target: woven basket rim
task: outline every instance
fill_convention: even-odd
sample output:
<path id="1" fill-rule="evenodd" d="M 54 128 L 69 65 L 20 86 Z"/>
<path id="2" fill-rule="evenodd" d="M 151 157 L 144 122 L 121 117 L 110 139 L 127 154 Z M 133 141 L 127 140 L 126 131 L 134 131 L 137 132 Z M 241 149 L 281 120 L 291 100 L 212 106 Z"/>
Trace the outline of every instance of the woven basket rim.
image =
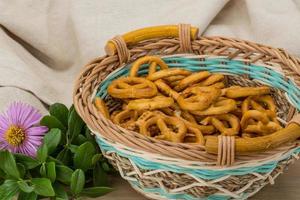
<path id="1" fill-rule="evenodd" d="M 121 128 L 104 119 L 101 114 L 98 113 L 92 103 L 92 95 L 95 89 L 104 78 L 112 71 L 120 66 L 117 55 L 105 56 L 94 60 L 87 65 L 80 74 L 76 82 L 74 90 L 74 104 L 77 111 L 82 118 L 92 129 L 102 133 L 107 132 L 104 137 L 111 137 L 110 139 L 126 144 L 129 143 L 131 148 L 137 148 L 137 144 L 133 141 L 142 136 L 128 134 L 126 137 L 109 133 L 113 131 L 116 132 L 121 131 Z M 240 52 L 249 54 L 259 58 L 254 60 L 255 62 L 259 60 L 269 66 L 269 62 L 274 62 L 279 64 L 282 68 L 284 74 L 286 74 L 294 80 L 299 88 L 300 83 L 299 72 L 296 67 L 300 63 L 299 59 L 291 56 L 281 49 L 274 48 L 259 44 L 246 41 L 219 37 L 200 37 L 192 42 L 193 52 L 195 54 L 202 54 L 205 50 L 202 46 L 206 47 L 207 52 L 204 54 L 220 56 L 221 55 L 226 57 L 232 59 L 238 56 Z M 141 42 L 136 45 L 130 47 L 131 58 L 130 62 L 132 62 L 139 57 L 149 54 L 153 54 L 150 50 L 155 50 L 159 51 L 165 47 L 169 51 L 160 52 L 160 55 L 168 55 L 178 53 L 178 40 L 174 38 L 166 39 L 160 38 L 158 39 L 153 39 Z M 178 148 L 171 149 L 168 142 L 161 141 L 157 144 L 150 143 L 155 141 L 150 138 L 144 139 L 144 143 L 139 144 L 138 149 L 142 149 L 147 152 L 150 148 L 163 149 L 164 153 L 170 150 L 175 151 L 185 159 L 189 160 L 188 156 L 184 155 L 187 151 L 188 147 L 184 144 L 178 145 Z M 216 46 L 217 44 L 219 49 L 229 48 L 236 50 L 223 55 L 224 51 L 215 52 L 214 49 L 208 51 L 207 48 Z M 207 162 L 211 162 L 215 161 L 216 157 L 215 155 L 203 155 Z M 247 156 L 249 163 L 261 156 L 253 155 L 255 156 Z M 204 149 L 199 147 L 194 149 L 189 153 L 194 154 L 203 150 Z M 105 67 L 107 73 L 99 77 L 100 74 Z M 244 59 L 245 62 L 251 62 L 251 57 Z M 270 155 L 275 152 L 269 151 Z"/>

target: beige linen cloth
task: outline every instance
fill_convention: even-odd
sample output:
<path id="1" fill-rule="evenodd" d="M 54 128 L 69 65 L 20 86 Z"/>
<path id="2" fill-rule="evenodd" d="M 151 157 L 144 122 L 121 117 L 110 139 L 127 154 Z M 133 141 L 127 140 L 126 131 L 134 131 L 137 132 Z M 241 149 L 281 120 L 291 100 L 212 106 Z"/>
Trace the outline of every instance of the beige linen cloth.
<path id="1" fill-rule="evenodd" d="M 16 100 L 27 102 L 39 108 L 45 113 L 45 105 L 57 102 L 62 102 L 69 105 L 72 103 L 72 92 L 74 79 L 84 64 L 96 57 L 104 54 L 103 48 L 107 40 L 118 34 L 124 33 L 138 28 L 156 25 L 185 23 L 189 23 L 200 28 L 200 33 L 206 35 L 218 35 L 239 38 L 284 48 L 293 54 L 300 56 L 300 0 L 235 0 L 229 1 L 221 0 L 87 0 L 0 0 L 0 111 L 10 102 Z"/>

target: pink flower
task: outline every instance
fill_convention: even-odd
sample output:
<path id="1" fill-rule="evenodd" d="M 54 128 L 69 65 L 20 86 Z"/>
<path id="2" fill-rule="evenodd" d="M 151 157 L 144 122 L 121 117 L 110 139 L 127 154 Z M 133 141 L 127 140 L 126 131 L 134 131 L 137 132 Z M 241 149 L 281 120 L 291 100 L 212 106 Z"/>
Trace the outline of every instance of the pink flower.
<path id="1" fill-rule="evenodd" d="M 24 154 L 32 157 L 36 156 L 37 149 L 42 143 L 43 137 L 48 129 L 47 127 L 38 125 L 42 116 L 37 109 L 27 104 L 19 102 L 13 102 L 8 108 L 6 112 L 0 115 L 0 149 L 5 149 L 11 152 Z"/>

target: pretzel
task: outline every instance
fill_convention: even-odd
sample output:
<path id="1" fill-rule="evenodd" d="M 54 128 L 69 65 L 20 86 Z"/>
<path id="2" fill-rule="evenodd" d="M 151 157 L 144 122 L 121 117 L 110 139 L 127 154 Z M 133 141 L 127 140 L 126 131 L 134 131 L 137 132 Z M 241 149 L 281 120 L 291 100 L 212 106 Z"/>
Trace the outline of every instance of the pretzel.
<path id="1" fill-rule="evenodd" d="M 190 85 L 197 83 L 202 80 L 208 77 L 209 75 L 210 77 L 210 73 L 207 71 L 203 71 L 195 73 L 194 73 L 181 80 L 178 84 L 174 89 L 177 91 L 180 91 L 184 89 Z"/>
<path id="2" fill-rule="evenodd" d="M 219 81 L 222 81 L 224 79 L 224 75 L 220 74 L 213 74 L 207 78 L 203 81 L 202 81 L 196 85 L 199 86 L 209 86 L 213 85 L 217 83 L 223 83 Z"/>
<path id="3" fill-rule="evenodd" d="M 187 76 L 183 75 L 173 75 L 175 76 L 165 77 L 164 80 L 171 84 L 172 82 L 179 81 L 185 78 Z"/>
<path id="4" fill-rule="evenodd" d="M 230 98 L 236 98 L 252 96 L 262 95 L 269 94 L 270 92 L 270 88 L 265 86 L 260 86 L 262 87 L 240 87 L 228 88 L 225 93 L 226 96 Z"/>
<path id="5" fill-rule="evenodd" d="M 105 118 L 110 119 L 110 115 L 107 107 L 105 103 L 100 97 L 96 97 L 94 101 L 95 105 L 97 109 L 97 110 L 101 112 Z"/>
<path id="6" fill-rule="evenodd" d="M 175 103 L 174 102 L 173 98 L 169 97 L 161 96 L 156 96 L 156 97 L 149 99 L 141 99 L 131 100 L 128 104 L 127 108 L 131 110 L 153 110 L 163 108 L 165 108 L 170 106 Z"/>
<path id="7" fill-rule="evenodd" d="M 278 124 L 274 122 L 270 122 L 266 124 L 263 124 L 263 123 L 259 121 L 257 124 L 253 125 L 248 125 L 244 130 L 245 132 L 254 133 L 262 135 L 265 135 L 270 134 L 279 130 L 283 128 Z"/>
<path id="8" fill-rule="evenodd" d="M 149 127 L 156 124 L 161 132 L 161 134 L 159 135 L 154 136 L 155 138 L 169 141 L 174 142 L 182 142 L 185 136 L 187 129 L 184 123 L 179 119 L 175 117 L 166 117 L 159 115 L 150 118 L 140 125 L 140 132 L 145 135 L 147 136 L 151 136 L 151 134 L 148 129 Z M 176 127 L 176 130 L 172 130 L 166 125 L 172 125 L 170 126 Z"/>
<path id="9" fill-rule="evenodd" d="M 176 104 L 174 104 L 170 107 L 174 107 L 172 108 L 176 110 L 172 110 L 171 108 L 167 108 L 161 109 L 163 113 L 165 113 L 170 116 L 175 116 L 182 120 L 188 128 L 189 127 L 193 127 L 199 129 L 200 132 L 204 134 L 211 134 L 215 132 L 215 128 L 213 126 L 209 125 L 202 125 L 198 124 L 194 116 L 187 111 L 177 111 L 178 108 L 177 108 Z"/>
<path id="10" fill-rule="evenodd" d="M 192 114 L 199 115 L 206 115 L 204 116 L 210 115 L 214 115 L 225 114 L 230 112 L 236 109 L 236 102 L 234 100 L 230 99 L 220 99 L 208 108 L 204 110 L 200 111 L 191 111 Z"/>
<path id="11" fill-rule="evenodd" d="M 205 140 L 204 137 L 199 129 L 192 127 L 187 127 L 187 132 L 183 140 L 184 143 L 194 143 L 198 144 L 203 145 L 205 144 Z"/>
<path id="12" fill-rule="evenodd" d="M 176 81 L 174 81 L 174 82 L 167 84 L 173 88 L 177 86 L 179 84 L 180 80 Z"/>
<path id="13" fill-rule="evenodd" d="M 135 121 L 137 120 L 138 116 L 138 112 L 133 110 L 124 110 L 118 113 L 113 117 L 112 116 L 112 121 L 116 124 L 121 126 L 130 130 L 134 130 L 135 128 Z"/>
<path id="14" fill-rule="evenodd" d="M 274 101 L 270 95 L 267 95 L 263 96 L 257 96 L 253 97 L 253 101 L 254 99 L 255 101 L 263 103 L 263 104 L 267 107 L 263 109 L 266 110 L 270 110 L 274 112 L 275 114 L 276 112 L 276 106 Z M 260 108 L 254 108 L 258 110 Z M 262 108 L 261 110 L 263 111 Z"/>
<path id="15" fill-rule="evenodd" d="M 206 135 L 211 134 L 215 132 L 215 128 L 213 126 L 209 125 L 201 125 L 196 122 L 196 123 L 190 121 L 180 116 L 181 117 L 177 117 L 180 119 L 184 122 L 187 127 L 192 127 L 198 129 L 202 133 Z"/>
<path id="16" fill-rule="evenodd" d="M 175 91 L 166 84 L 163 80 L 160 79 L 154 82 L 157 87 L 160 91 L 176 100 L 177 100 L 180 95 L 179 93 Z"/>
<path id="17" fill-rule="evenodd" d="M 133 98 L 147 98 L 155 96 L 157 93 L 157 89 L 154 83 L 144 78 L 136 77 L 123 77 L 112 81 L 112 82 L 108 87 L 107 91 L 112 97 L 124 99 Z"/>
<path id="18" fill-rule="evenodd" d="M 266 123 L 267 125 L 270 121 L 267 114 L 256 110 L 249 110 L 245 112 L 242 117 L 241 120 L 240 124 L 241 124 L 242 129 L 245 129 L 248 125 L 248 123 L 249 119 L 253 119 L 257 121 L 259 121 L 266 125 Z"/>
<path id="19" fill-rule="evenodd" d="M 164 61 L 160 58 L 156 56 L 145 56 L 135 61 L 132 66 L 130 70 L 129 76 L 132 77 L 136 77 L 140 68 L 143 64 L 150 63 L 149 69 L 148 72 L 150 74 L 154 73 L 156 71 L 157 65 L 161 68 L 159 69 L 168 69 L 168 67 Z"/>
<path id="20" fill-rule="evenodd" d="M 239 132 L 240 127 L 239 120 L 235 115 L 231 114 L 221 114 L 223 115 L 218 115 L 210 117 L 205 118 L 202 122 L 205 126 L 206 125 L 209 123 L 213 125 L 217 130 L 219 130 L 222 135 L 233 136 L 233 135 L 237 135 Z M 230 128 L 223 122 L 228 122 L 228 123 L 231 128 Z"/>
<path id="21" fill-rule="evenodd" d="M 190 89 L 192 90 L 187 91 L 178 97 L 177 101 L 180 107 L 185 110 L 203 110 L 207 108 L 213 103 L 215 102 L 220 95 L 221 94 L 221 90 L 213 87 L 194 87 Z"/>
<path id="22" fill-rule="evenodd" d="M 164 69 L 153 73 L 148 75 L 147 79 L 153 81 L 157 81 L 155 80 L 161 79 L 172 76 L 178 75 L 182 75 L 186 76 L 191 74 L 191 71 L 186 70 L 182 69 L 174 68 L 167 68 L 169 69 Z"/>

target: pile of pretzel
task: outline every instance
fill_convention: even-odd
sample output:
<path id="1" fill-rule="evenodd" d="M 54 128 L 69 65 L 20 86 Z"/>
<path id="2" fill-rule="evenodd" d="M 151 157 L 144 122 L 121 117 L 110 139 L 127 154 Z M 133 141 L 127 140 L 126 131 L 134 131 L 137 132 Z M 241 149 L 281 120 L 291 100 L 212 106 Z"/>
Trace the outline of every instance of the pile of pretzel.
<path id="1" fill-rule="evenodd" d="M 99 98 L 95 98 L 95 104 L 99 111 L 107 118 L 111 119 L 114 123 L 127 129 L 154 138 L 173 142 L 194 143 L 205 145 L 205 135 L 223 135 L 241 137 L 254 137 L 271 134 L 282 128 L 277 119 L 275 103 L 270 95 L 270 91 L 269 87 L 244 87 L 236 86 L 226 87 L 224 81 L 224 76 L 221 74 L 213 74 L 207 71 L 192 72 L 181 68 L 170 68 L 159 57 L 151 56 L 146 56 L 137 60 L 131 67 L 129 76 L 125 77 L 121 77 L 112 81 L 107 90 L 108 94 L 115 98 L 122 100 L 123 104 L 122 109 L 113 111 L 111 116 L 103 100 Z M 149 64 L 148 74 L 145 76 L 138 76 L 139 69 L 145 64 Z"/>

